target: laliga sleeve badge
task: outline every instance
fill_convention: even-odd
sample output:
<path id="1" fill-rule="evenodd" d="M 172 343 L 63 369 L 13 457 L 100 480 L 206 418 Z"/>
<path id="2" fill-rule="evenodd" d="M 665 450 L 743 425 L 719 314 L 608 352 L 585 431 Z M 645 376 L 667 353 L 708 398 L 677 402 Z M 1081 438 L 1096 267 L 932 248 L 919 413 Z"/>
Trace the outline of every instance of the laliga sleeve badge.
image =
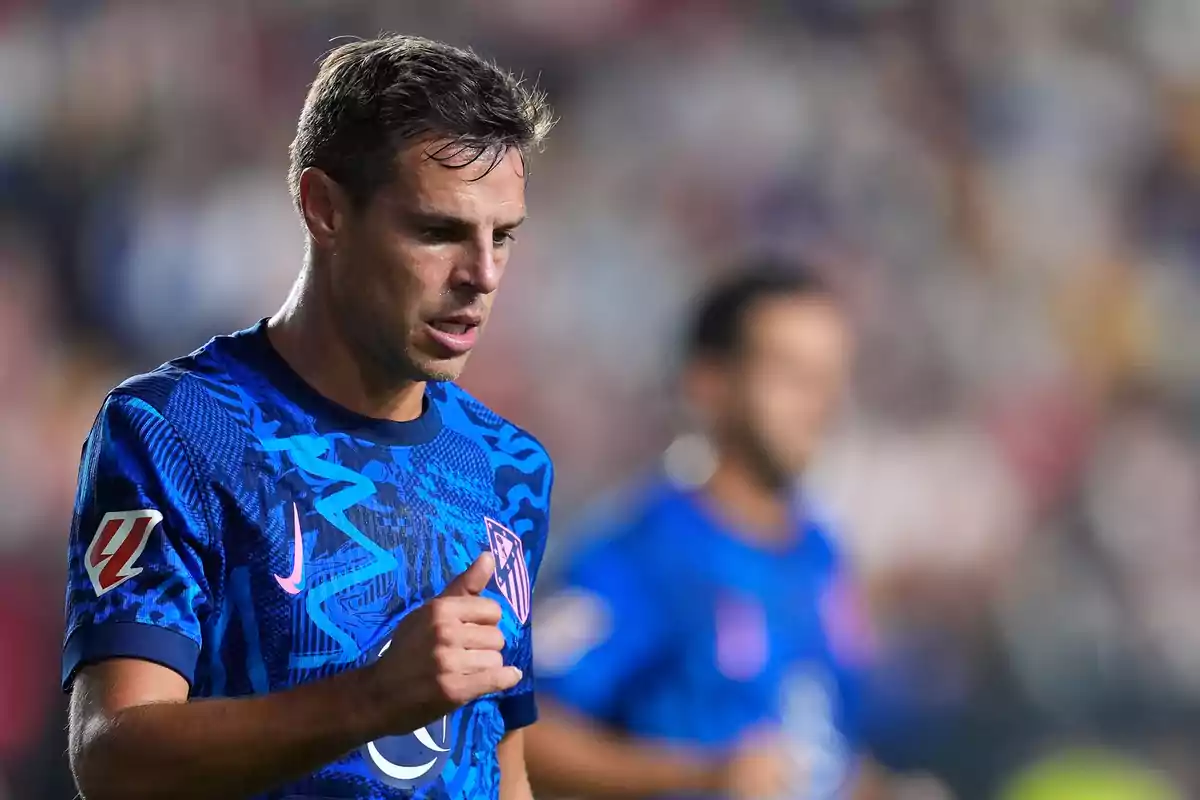
<path id="1" fill-rule="evenodd" d="M 152 532 L 162 522 L 163 516 L 159 511 L 148 509 L 121 512 L 109 512 L 102 518 L 85 553 L 84 561 L 87 572 L 97 596 L 101 596 L 142 572 L 142 568 L 134 565 L 142 554 Z"/>

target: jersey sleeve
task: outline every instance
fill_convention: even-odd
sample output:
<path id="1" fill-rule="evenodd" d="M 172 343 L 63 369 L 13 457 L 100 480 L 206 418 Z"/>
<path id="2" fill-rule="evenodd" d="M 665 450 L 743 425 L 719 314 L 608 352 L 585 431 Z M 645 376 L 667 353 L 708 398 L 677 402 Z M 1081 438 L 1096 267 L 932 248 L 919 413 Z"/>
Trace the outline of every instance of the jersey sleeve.
<path id="1" fill-rule="evenodd" d="M 205 574 L 212 544 L 204 498 L 183 441 L 170 423 L 151 405 L 133 396 L 113 395 L 106 401 L 85 444 L 69 543 L 65 638 L 62 668 L 63 687 L 68 690 L 77 671 L 84 666 L 120 656 L 156 662 L 179 673 L 191 684 L 201 644 L 201 624 L 213 607 L 213 594 Z"/>
<path id="2" fill-rule="evenodd" d="M 533 593 L 545 551 L 549 527 L 549 508 L 553 479 L 553 466 L 546 456 L 544 466 L 533 470 L 523 483 L 530 488 L 531 502 L 528 498 L 521 506 L 524 510 L 514 522 L 514 527 L 519 535 L 528 578 L 525 590 L 517 589 L 510 602 L 514 601 L 520 626 L 514 643 L 511 664 L 522 670 L 522 677 L 518 684 L 499 697 L 499 708 L 507 732 L 533 724 L 537 718 L 537 709 L 534 691 L 534 674 L 532 632 Z M 520 581 L 514 580 L 510 571 L 506 586 L 518 586 Z"/>
<path id="3" fill-rule="evenodd" d="M 585 715 L 605 721 L 615 721 L 621 699 L 640 674 L 654 667 L 668 650 L 670 613 L 649 582 L 640 576 L 646 565 L 639 563 L 640 556 L 618 539 L 606 541 L 583 550 L 568 567 L 562 587 L 539 607 L 539 621 L 536 633 L 539 690 L 554 700 Z"/>

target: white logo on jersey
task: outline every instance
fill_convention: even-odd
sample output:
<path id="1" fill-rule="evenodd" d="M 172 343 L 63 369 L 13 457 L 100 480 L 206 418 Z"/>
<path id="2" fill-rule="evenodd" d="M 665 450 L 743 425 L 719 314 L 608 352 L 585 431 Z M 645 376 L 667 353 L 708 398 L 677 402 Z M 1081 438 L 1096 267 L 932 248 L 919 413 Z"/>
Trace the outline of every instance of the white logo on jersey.
<path id="1" fill-rule="evenodd" d="M 385 776 L 401 786 L 412 788 L 429 775 L 440 764 L 445 764 L 445 754 L 450 751 L 448 733 L 448 717 L 444 716 L 441 721 L 404 735 L 386 737 L 380 740 L 369 742 L 365 748 L 367 756 L 376 769 Z M 396 758 L 420 760 L 429 755 L 433 757 L 416 765 L 397 763 Z M 391 646 L 390 639 L 380 650 L 377 657 L 382 657 Z M 431 727 L 439 732 L 438 742 L 430 732 Z M 419 748 L 413 747 L 413 739 Z"/>
<path id="2" fill-rule="evenodd" d="M 387 776 L 400 781 L 414 781 L 426 775 L 439 762 L 436 756 L 424 764 L 416 766 L 407 766 L 396 764 L 388 760 L 381 752 L 375 742 L 370 742 L 367 748 L 374 765 Z M 411 734 L 425 747 L 434 753 L 443 753 L 448 752 L 449 748 L 445 747 L 447 728 L 447 718 L 443 716 L 440 726 L 440 735 L 443 745 L 435 743 L 428 730 L 429 726 L 422 727 Z"/>
<path id="3" fill-rule="evenodd" d="M 161 523 L 163 516 L 159 511 L 149 509 L 121 512 L 109 512 L 102 518 L 85 553 L 84 564 L 98 597 L 102 595 L 142 572 L 142 568 L 134 566 L 141 555 L 152 532 Z"/>

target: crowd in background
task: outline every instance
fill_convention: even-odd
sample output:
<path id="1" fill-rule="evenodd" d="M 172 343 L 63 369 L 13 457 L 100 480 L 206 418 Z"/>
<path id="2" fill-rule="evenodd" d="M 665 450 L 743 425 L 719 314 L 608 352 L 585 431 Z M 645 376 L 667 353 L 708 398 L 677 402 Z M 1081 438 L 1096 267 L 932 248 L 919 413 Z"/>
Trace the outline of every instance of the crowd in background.
<path id="1" fill-rule="evenodd" d="M 1200 1 L 1190 0 L 533 0 L 413 2 L 0 0 L 0 798 L 70 798 L 58 672 L 66 540 L 81 443 L 105 393 L 121 379 L 274 312 L 303 260 L 303 233 L 286 188 L 287 146 L 317 58 L 344 37 L 406 31 L 469 45 L 538 81 L 550 94 L 562 121 L 531 171 L 529 209 L 490 329 L 467 374 L 468 389 L 543 439 L 557 462 L 555 547 L 570 547 L 572 524 L 591 501 L 652 466 L 687 422 L 670 396 L 680 313 L 697 290 L 743 249 L 783 249 L 816 265 L 843 291 L 858 327 L 860 360 L 847 411 L 811 476 L 814 492 L 837 522 L 871 601 L 876 649 L 874 739 L 888 764 L 936 773 L 964 800 L 989 797 L 1022 768 L 1059 757 L 1061 771 L 1147 767 L 1187 796 L 1200 796 L 1200 534 Z"/>

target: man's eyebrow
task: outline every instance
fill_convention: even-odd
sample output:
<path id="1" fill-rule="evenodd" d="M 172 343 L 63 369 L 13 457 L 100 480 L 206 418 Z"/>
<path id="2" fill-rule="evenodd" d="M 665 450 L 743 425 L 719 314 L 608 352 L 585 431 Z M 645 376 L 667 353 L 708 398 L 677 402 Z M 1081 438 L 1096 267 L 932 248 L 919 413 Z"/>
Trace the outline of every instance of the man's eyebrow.
<path id="1" fill-rule="evenodd" d="M 522 215 L 514 221 L 497 225 L 496 230 L 509 231 L 514 230 L 527 220 L 528 216 L 526 215 Z"/>
<path id="2" fill-rule="evenodd" d="M 437 212 L 428 212 L 416 210 L 407 214 L 410 220 L 419 226 L 446 229 L 456 229 L 473 227 L 473 223 L 466 219 L 449 214 Z M 497 230 L 512 230 L 520 226 L 527 219 L 527 215 L 523 215 L 512 221 L 496 225 Z"/>
<path id="3" fill-rule="evenodd" d="M 471 228 L 471 223 L 463 218 L 448 214 L 415 210 L 410 212 L 406 216 L 415 223 L 421 226 L 441 228 Z"/>

